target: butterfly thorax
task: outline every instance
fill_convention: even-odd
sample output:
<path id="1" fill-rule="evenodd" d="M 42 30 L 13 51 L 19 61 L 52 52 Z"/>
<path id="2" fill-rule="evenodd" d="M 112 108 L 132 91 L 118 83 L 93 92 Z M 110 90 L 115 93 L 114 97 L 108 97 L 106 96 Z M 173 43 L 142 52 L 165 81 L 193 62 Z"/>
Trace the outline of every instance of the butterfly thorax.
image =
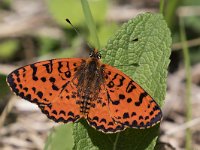
<path id="1" fill-rule="evenodd" d="M 77 70 L 75 74 L 75 78 L 77 82 L 76 87 L 77 85 L 77 95 L 78 97 L 77 104 L 81 105 L 80 106 L 80 111 L 83 115 L 87 115 L 89 111 L 90 107 L 95 107 L 94 104 L 94 102 L 98 100 L 98 95 L 104 82 L 104 65 L 101 65 L 101 64 L 98 58 L 97 58 L 92 57 L 87 59 L 82 62 L 80 67 Z"/>

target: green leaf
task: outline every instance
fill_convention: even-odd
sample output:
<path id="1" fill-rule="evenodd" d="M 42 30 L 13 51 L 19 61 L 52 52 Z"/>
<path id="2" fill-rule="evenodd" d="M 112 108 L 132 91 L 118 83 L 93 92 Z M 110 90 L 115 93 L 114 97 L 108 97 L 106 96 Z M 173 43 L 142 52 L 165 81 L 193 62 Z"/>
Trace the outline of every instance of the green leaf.
<path id="1" fill-rule="evenodd" d="M 64 124 L 60 125 L 56 127 L 53 130 L 50 134 L 46 142 L 44 150 L 71 150 L 73 146 L 73 139 L 71 135 L 72 135 L 72 133 L 71 124 Z"/>
<path id="2" fill-rule="evenodd" d="M 57 1 L 52 0 L 48 0 L 47 2 L 48 6 L 50 12 L 57 22 L 64 26 L 68 26 L 66 24 L 65 18 L 69 18 L 73 24 L 75 26 L 82 25 L 85 20 L 84 21 L 84 16 L 82 12 L 82 8 L 81 5 L 80 0 L 55 0 Z M 95 22 L 99 23 L 105 20 L 105 18 L 107 7 L 107 0 L 90 0 L 89 2 L 94 19 L 95 17 Z"/>
<path id="3" fill-rule="evenodd" d="M 145 13 L 140 15 L 126 23 L 122 26 L 119 30 L 109 41 L 107 45 L 105 50 L 101 50 L 103 61 L 105 63 L 115 66 L 131 77 L 135 81 L 141 85 L 160 105 L 162 105 L 165 97 L 166 90 L 166 86 L 167 68 L 170 61 L 169 61 L 171 41 L 170 32 L 164 20 L 162 15 L 158 14 Z M 74 150 L 90 149 L 113 150 L 119 150 L 123 149 L 128 150 L 153 150 L 156 143 L 159 126 L 159 124 L 151 128 L 143 130 L 141 129 L 127 129 L 119 133 L 113 134 L 105 134 L 97 131 L 89 126 L 85 121 L 81 121 L 81 123 L 74 124 L 74 128 L 73 131 L 75 144 L 74 146 Z"/>

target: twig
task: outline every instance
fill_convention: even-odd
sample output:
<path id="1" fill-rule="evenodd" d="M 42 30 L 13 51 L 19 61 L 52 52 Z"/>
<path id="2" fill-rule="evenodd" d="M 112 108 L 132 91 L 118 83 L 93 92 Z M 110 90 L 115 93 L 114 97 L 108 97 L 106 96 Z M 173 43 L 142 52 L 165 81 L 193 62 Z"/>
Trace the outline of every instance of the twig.
<path id="1" fill-rule="evenodd" d="M 171 129 L 166 132 L 165 131 L 165 135 L 173 135 L 177 133 L 178 132 L 185 130 L 189 128 L 191 128 L 195 126 L 200 124 L 200 117 L 199 117 L 197 118 L 196 118 L 190 121 L 183 124 L 179 125 L 176 127 Z"/>
<path id="2" fill-rule="evenodd" d="M 7 75 L 15 69 L 18 67 L 11 65 L 0 64 L 0 74 Z"/>
<path id="3" fill-rule="evenodd" d="M 21 18 L 17 20 L 10 20 L 8 24 L 8 22 L 2 23 L 0 25 L 0 38 L 10 37 L 14 37 L 18 36 L 23 35 L 26 33 L 28 33 L 39 26 L 40 26 L 45 23 L 44 22 L 49 20 L 49 16 L 45 15 L 34 15 L 36 16 L 31 16 L 27 18 Z"/>
<path id="4" fill-rule="evenodd" d="M 133 8 L 129 6 L 111 6 L 113 7 L 109 8 L 108 13 L 107 21 L 122 22 L 126 21 L 138 15 L 139 14 L 146 12 L 157 12 L 158 10 L 150 8 Z"/>
<path id="5" fill-rule="evenodd" d="M 14 105 L 16 98 L 14 95 L 9 101 L 5 108 L 4 109 L 0 117 L 0 129 L 2 127 L 5 121 L 6 117 L 11 110 Z"/>
<path id="6" fill-rule="evenodd" d="M 183 17 L 196 16 L 200 16 L 200 6 L 181 6 L 183 7 L 179 7 L 177 10 L 177 14 L 179 17 Z"/>
<path id="7" fill-rule="evenodd" d="M 188 46 L 189 47 L 199 46 L 200 44 L 200 38 L 195 38 L 197 39 L 187 40 Z M 174 43 L 172 46 L 172 50 L 181 50 L 183 48 L 182 43 L 183 42 L 178 42 L 180 43 Z"/>

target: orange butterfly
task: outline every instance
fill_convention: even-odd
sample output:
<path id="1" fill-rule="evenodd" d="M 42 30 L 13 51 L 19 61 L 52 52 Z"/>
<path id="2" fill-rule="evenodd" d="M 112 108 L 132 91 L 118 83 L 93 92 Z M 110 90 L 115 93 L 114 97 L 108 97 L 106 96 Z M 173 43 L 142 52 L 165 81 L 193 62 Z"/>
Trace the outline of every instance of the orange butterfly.
<path id="1" fill-rule="evenodd" d="M 107 133 L 114 133 L 123 130 L 128 127 L 141 129 L 153 126 L 161 121 L 162 113 L 158 105 L 148 93 L 129 77 L 119 70 L 107 64 L 103 64 L 100 60 L 101 57 L 99 52 L 95 49 L 90 53 L 90 57 L 88 59 L 76 58 L 53 59 L 51 60 L 38 62 L 19 68 L 8 75 L 7 80 L 8 84 L 16 95 L 38 105 L 42 112 L 47 115 L 47 117 L 57 122 L 62 122 L 66 123 L 71 122 L 76 122 L 81 118 L 85 118 L 91 126 L 100 131 Z"/>

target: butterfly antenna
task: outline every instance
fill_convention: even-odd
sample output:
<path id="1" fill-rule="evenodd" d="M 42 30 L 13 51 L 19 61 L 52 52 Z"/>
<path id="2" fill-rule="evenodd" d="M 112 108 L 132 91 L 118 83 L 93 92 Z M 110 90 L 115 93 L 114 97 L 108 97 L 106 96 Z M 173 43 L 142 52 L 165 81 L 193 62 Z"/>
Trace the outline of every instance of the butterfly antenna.
<path id="1" fill-rule="evenodd" d="M 81 36 L 80 32 L 75 28 L 68 18 L 66 18 L 66 22 L 70 24 L 71 26 L 79 36 Z M 87 45 L 89 47 L 90 51 L 93 51 L 93 48 L 92 47 L 88 42 Z"/>

